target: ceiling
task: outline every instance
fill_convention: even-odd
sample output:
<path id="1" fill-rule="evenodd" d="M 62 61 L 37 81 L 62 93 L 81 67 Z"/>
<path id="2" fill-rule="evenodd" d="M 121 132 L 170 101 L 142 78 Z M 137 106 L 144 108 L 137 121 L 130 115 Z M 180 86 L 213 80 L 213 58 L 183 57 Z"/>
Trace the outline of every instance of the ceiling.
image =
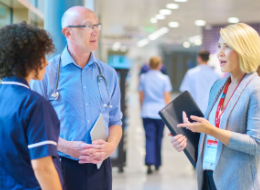
<path id="1" fill-rule="evenodd" d="M 102 36 L 104 36 L 104 43 L 111 44 L 116 40 L 129 46 L 136 45 L 137 41 L 147 37 L 150 33 L 144 30 L 155 28 L 156 30 L 162 27 L 168 27 L 168 22 L 176 21 L 180 24 L 178 28 L 170 28 L 169 32 L 161 38 L 157 39 L 155 43 L 172 44 L 181 44 L 190 37 L 197 35 L 201 35 L 201 27 L 194 25 L 195 20 L 205 20 L 208 25 L 228 24 L 227 19 L 230 17 L 239 17 L 240 22 L 251 23 L 260 23 L 260 0 L 189 0 L 184 3 L 177 3 L 172 0 L 98 0 L 98 10 L 100 19 L 103 24 L 102 32 Z M 159 9 L 165 9 L 167 3 L 174 3 L 179 4 L 179 9 L 173 10 L 171 15 L 166 16 L 166 20 L 158 20 L 157 24 L 152 24 L 149 20 L 157 14 L 159 14 Z"/>

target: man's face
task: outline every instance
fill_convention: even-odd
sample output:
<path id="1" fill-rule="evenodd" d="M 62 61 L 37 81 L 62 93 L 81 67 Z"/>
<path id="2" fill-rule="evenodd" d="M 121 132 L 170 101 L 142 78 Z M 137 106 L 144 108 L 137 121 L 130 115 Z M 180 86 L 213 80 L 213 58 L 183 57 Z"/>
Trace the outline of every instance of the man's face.
<path id="1" fill-rule="evenodd" d="M 91 52 L 96 50 L 98 45 L 99 30 L 97 25 L 93 30 L 91 26 L 94 25 L 98 24 L 99 22 L 97 18 L 94 13 L 83 14 L 79 19 L 76 20 L 74 25 L 88 25 L 89 27 L 70 28 L 72 36 L 71 42 L 79 46 L 87 51 Z"/>

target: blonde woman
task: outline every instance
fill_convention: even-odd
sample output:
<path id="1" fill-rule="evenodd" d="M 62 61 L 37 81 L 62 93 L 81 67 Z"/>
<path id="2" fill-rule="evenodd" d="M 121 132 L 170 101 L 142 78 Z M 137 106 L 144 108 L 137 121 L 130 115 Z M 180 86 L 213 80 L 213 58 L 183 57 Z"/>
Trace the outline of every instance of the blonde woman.
<path id="1" fill-rule="evenodd" d="M 139 87 L 139 91 L 141 110 L 141 115 L 143 122 L 144 127 L 146 136 L 146 152 L 145 163 L 147 166 L 147 173 L 151 175 L 152 171 L 151 166 L 154 165 L 157 171 L 161 165 L 161 145 L 163 134 L 164 124 L 160 117 L 158 113 L 164 106 L 170 102 L 170 93 L 172 89 L 169 77 L 161 73 L 160 71 L 162 64 L 161 57 L 152 57 L 149 64 L 150 70 L 146 73 L 141 75 L 140 80 Z"/>
<path id="2" fill-rule="evenodd" d="M 252 28 L 245 24 L 240 23 L 232 25 L 220 30 L 221 35 L 218 44 L 218 57 L 222 72 L 230 72 L 230 75 L 224 79 L 215 82 L 210 91 L 208 107 L 204 118 L 193 116 L 190 117 L 197 122 L 190 124 L 184 112 L 184 123 L 177 126 L 180 127 L 186 127 L 191 131 L 201 133 L 198 155 L 198 159 L 196 167 L 198 186 L 198 190 L 247 190 L 260 189 L 260 79 L 255 71 L 258 67 L 260 62 L 260 39 L 258 33 Z M 172 137 L 171 141 L 176 150 L 181 151 L 186 148 L 186 138 L 180 135 Z"/>

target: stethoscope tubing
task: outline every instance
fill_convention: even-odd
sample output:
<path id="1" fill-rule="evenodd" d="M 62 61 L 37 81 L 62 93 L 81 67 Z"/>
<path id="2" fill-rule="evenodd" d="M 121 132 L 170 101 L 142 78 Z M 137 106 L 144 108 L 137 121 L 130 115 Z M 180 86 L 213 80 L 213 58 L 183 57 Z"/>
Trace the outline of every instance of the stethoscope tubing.
<path id="1" fill-rule="evenodd" d="M 98 63 L 94 62 L 97 66 L 99 71 L 99 75 L 97 77 L 98 86 L 101 98 L 103 102 L 105 107 L 112 108 L 111 101 L 111 97 L 109 95 L 109 89 L 108 84 L 106 79 L 102 74 L 102 72 L 100 66 L 99 67 Z M 59 83 L 60 69 L 61 61 L 61 57 L 62 53 L 59 58 L 57 74 L 56 75 L 56 82 L 54 91 L 51 96 L 52 98 L 53 96 L 54 100 L 57 100 L 59 96 L 59 95 L 58 91 L 57 91 Z M 107 93 L 109 100 L 109 105 L 106 104 L 103 98 L 100 87 L 100 77 L 103 78 L 104 81 L 106 86 Z"/>

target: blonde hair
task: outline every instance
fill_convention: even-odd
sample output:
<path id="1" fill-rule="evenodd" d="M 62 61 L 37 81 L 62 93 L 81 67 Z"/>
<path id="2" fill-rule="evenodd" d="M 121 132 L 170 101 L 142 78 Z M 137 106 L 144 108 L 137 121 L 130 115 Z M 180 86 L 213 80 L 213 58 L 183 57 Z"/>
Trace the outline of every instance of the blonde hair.
<path id="1" fill-rule="evenodd" d="M 241 71 L 245 72 L 246 73 L 250 73 L 257 70 L 257 69 L 260 64 L 260 38 L 257 32 L 251 27 L 243 23 L 240 23 L 236 24 L 230 25 L 220 30 L 220 34 L 227 43 L 233 50 L 237 52 L 239 59 L 239 64 Z"/>
<path id="2" fill-rule="evenodd" d="M 149 65 L 151 69 L 157 69 L 160 63 L 162 62 L 160 57 L 159 56 L 155 56 L 151 58 L 150 59 Z"/>

